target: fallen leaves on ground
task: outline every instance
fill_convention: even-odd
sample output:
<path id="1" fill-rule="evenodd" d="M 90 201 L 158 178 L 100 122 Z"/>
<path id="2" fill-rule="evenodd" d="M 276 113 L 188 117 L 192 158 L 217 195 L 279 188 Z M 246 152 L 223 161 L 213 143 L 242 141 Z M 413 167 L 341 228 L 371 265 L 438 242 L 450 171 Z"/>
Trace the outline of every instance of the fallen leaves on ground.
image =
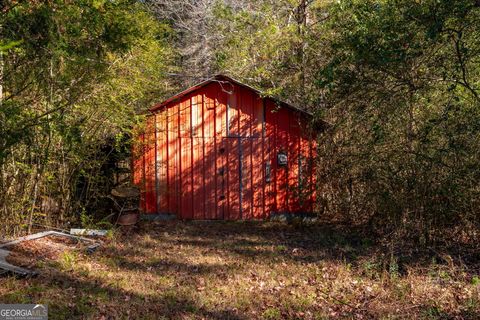
<path id="1" fill-rule="evenodd" d="M 411 254 L 399 254 L 395 262 L 373 241 L 362 241 L 363 236 L 346 229 L 321 226 L 297 227 L 279 223 L 199 222 L 164 222 L 160 223 L 144 223 L 136 229 L 120 232 L 93 255 L 79 254 L 66 269 L 61 265 L 42 269 L 39 277 L 28 279 L 0 278 L 0 303 L 48 303 L 51 319 L 115 319 L 119 318 L 150 319 L 317 319 L 327 318 L 366 319 L 387 317 L 400 318 L 443 318 L 474 319 L 480 313 L 480 285 L 478 264 L 463 264 L 460 256 L 450 255 L 448 249 L 440 254 L 450 257 L 440 261 L 427 254 L 419 255 L 413 259 Z"/>

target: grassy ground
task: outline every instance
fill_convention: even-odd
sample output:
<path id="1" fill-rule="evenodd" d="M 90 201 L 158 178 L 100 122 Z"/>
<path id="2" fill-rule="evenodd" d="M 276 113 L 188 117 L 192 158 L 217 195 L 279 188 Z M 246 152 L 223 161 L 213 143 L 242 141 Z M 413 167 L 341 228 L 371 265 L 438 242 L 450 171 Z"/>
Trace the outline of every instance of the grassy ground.
<path id="1" fill-rule="evenodd" d="M 30 279 L 0 278 L 0 303 L 45 303 L 49 305 L 51 319 L 169 319 L 323 319 L 327 318 L 378 319 L 414 318 L 429 319 L 475 319 L 480 317 L 480 271 L 477 264 L 478 250 L 458 256 L 451 251 L 421 252 L 412 249 L 392 255 L 371 240 L 339 228 L 320 226 L 301 227 L 275 223 L 202 223 L 167 222 L 154 224 L 145 224 L 134 230 L 117 234 L 92 256 L 79 253 L 64 253 L 58 260 L 38 266 L 42 273 L 38 277 Z"/>

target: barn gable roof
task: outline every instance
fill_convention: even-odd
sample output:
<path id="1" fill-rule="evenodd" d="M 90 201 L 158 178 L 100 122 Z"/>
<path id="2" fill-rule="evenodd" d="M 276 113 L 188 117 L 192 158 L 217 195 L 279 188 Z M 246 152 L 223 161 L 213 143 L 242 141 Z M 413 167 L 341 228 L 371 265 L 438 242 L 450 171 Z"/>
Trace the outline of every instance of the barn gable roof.
<path id="1" fill-rule="evenodd" d="M 262 92 L 250 86 L 228 76 L 220 74 L 215 76 L 202 82 L 198 83 L 187 89 L 178 93 L 167 99 L 161 103 L 153 106 L 149 111 L 154 112 L 165 106 L 171 102 L 180 99 L 184 96 L 213 82 L 218 82 L 222 84 L 226 82 L 234 83 L 235 84 L 246 88 L 277 103 L 278 105 L 289 109 L 309 117 L 312 117 L 312 114 L 306 111 L 291 105 L 291 104 L 285 102 L 269 96 L 267 96 Z"/>

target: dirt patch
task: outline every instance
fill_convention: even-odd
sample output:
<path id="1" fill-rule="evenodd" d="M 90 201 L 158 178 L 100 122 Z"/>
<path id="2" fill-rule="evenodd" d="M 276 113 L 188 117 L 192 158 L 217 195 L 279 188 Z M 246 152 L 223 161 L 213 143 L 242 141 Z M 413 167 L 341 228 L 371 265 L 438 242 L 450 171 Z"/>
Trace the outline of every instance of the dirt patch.
<path id="1" fill-rule="evenodd" d="M 36 267 L 39 262 L 50 260 L 56 260 L 63 252 L 67 251 L 78 250 L 84 247 L 85 245 L 79 241 L 71 238 L 51 235 L 53 236 L 48 236 L 37 239 L 24 241 L 6 248 L 12 252 L 6 257 L 6 261 L 13 265 L 28 268 Z"/>

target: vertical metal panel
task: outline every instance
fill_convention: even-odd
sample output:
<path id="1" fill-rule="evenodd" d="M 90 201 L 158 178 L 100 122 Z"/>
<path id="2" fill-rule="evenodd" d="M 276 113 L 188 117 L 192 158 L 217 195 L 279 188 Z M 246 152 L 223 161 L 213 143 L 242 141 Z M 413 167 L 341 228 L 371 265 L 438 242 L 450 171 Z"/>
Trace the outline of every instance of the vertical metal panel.
<path id="1" fill-rule="evenodd" d="M 263 98 L 250 89 L 237 85 L 229 86 L 229 93 L 216 82 L 195 90 L 157 111 L 156 120 L 149 120 L 143 138 L 143 155 L 132 160 L 134 171 L 134 183 L 142 186 L 142 205 L 145 213 L 171 213 L 182 219 L 266 219 L 273 213 L 312 211 L 315 169 L 312 162 L 314 155 L 314 142 L 303 130 L 305 119 L 292 110 L 278 107 L 272 100 Z M 286 152 L 288 159 L 287 166 L 279 166 L 277 160 L 278 152 Z"/>
<path id="2" fill-rule="evenodd" d="M 241 184 L 241 195 L 242 199 L 241 206 L 241 218 L 244 219 L 249 220 L 253 218 L 252 209 L 253 209 L 252 178 L 252 142 L 251 138 L 242 138 L 241 141 L 241 178 L 240 176 Z"/>
<path id="3" fill-rule="evenodd" d="M 237 105 L 239 121 L 239 136 L 244 137 L 251 137 L 251 126 L 252 108 L 251 91 L 241 87 L 235 86 L 237 101 Z"/>
<path id="4" fill-rule="evenodd" d="M 177 157 L 178 149 L 178 103 L 168 107 L 165 111 L 167 114 L 167 126 L 166 139 L 167 137 L 166 146 L 168 147 L 167 158 L 164 160 L 167 162 L 168 170 L 168 184 L 167 188 L 168 196 L 168 208 L 167 213 L 176 213 L 178 209 L 179 193 L 179 179 L 178 175 L 179 171 L 178 166 L 178 155 Z"/>
<path id="5" fill-rule="evenodd" d="M 276 198 L 277 186 L 277 172 L 276 149 L 276 145 L 277 141 L 276 137 L 277 131 L 277 116 L 276 107 L 271 100 L 266 100 L 265 103 L 265 140 L 265 164 L 270 166 L 271 173 L 270 174 L 270 182 L 266 184 L 266 207 L 265 209 L 268 215 L 273 212 L 278 212 L 277 197 Z"/>
<path id="6" fill-rule="evenodd" d="M 226 219 L 228 212 L 228 180 L 227 170 L 228 172 L 227 163 L 227 150 L 225 138 L 219 137 L 215 139 L 216 149 L 216 189 L 216 219 Z"/>
<path id="7" fill-rule="evenodd" d="M 145 188 L 144 184 L 145 180 L 145 175 L 144 168 L 145 170 L 144 160 L 145 156 L 144 147 L 144 134 L 140 133 L 132 148 L 132 159 L 133 175 L 133 184 L 138 186 L 141 190 L 140 203 L 140 210 L 145 213 L 145 203 L 144 192 Z"/>
<path id="8" fill-rule="evenodd" d="M 265 212 L 264 202 L 265 196 L 264 169 L 265 171 L 264 150 L 264 139 L 263 135 L 264 113 L 264 109 L 263 100 L 256 95 L 252 96 L 253 113 L 254 115 L 252 125 L 252 155 L 251 159 L 252 163 L 252 176 L 253 208 L 253 219 L 263 219 Z"/>
<path id="9" fill-rule="evenodd" d="M 276 144 L 276 149 L 275 162 L 277 163 L 276 168 L 276 177 L 277 181 L 276 184 L 277 188 L 276 192 L 277 196 L 277 211 L 283 213 L 288 212 L 288 172 L 289 166 L 282 166 L 278 165 L 278 153 L 287 153 L 288 157 L 288 144 L 289 122 L 289 112 L 285 109 L 282 108 L 277 111 L 277 119 L 276 130 L 277 132 L 275 136 Z"/>
<path id="10" fill-rule="evenodd" d="M 216 219 L 216 173 L 215 166 L 216 168 L 215 145 L 214 138 L 210 137 L 203 138 L 204 154 L 204 162 L 205 168 L 203 172 L 204 174 L 203 178 L 204 188 L 205 203 L 204 214 L 204 219 Z"/>
<path id="11" fill-rule="evenodd" d="M 167 112 L 156 113 L 156 170 L 157 174 L 156 185 L 156 195 L 157 207 L 156 212 L 167 213 L 169 210 L 169 191 L 168 154 L 169 150 L 168 139 L 168 135 Z"/>
<path id="12" fill-rule="evenodd" d="M 239 116 L 240 156 L 240 180 L 241 194 L 240 192 L 241 219 L 249 220 L 253 218 L 253 205 L 252 182 L 252 159 L 253 155 L 252 144 L 252 130 L 253 106 L 252 91 L 238 86 L 234 86 L 237 92 Z"/>
<path id="13" fill-rule="evenodd" d="M 215 136 L 215 104 L 216 92 L 214 86 L 208 86 L 205 90 L 203 97 L 203 136 L 206 138 L 211 138 Z"/>
<path id="14" fill-rule="evenodd" d="M 216 169 L 215 175 L 216 177 L 215 181 L 216 189 L 216 219 L 226 219 L 228 212 L 228 188 L 227 147 L 225 138 L 227 135 L 227 112 L 228 96 L 226 92 L 224 92 L 219 84 L 215 84 L 211 86 L 213 91 L 215 92 L 215 147 Z"/>
<path id="15" fill-rule="evenodd" d="M 185 114 L 184 116 L 185 101 L 176 104 L 178 105 L 178 149 L 177 153 L 178 161 L 178 168 L 179 186 L 178 209 L 178 217 L 183 219 L 183 214 L 184 206 L 183 202 L 185 189 L 183 188 L 184 184 L 183 182 L 184 174 L 184 165 L 183 161 L 184 157 L 183 155 L 186 151 L 186 147 L 182 144 L 182 140 L 184 140 L 184 130 Z"/>
<path id="16" fill-rule="evenodd" d="M 241 193 L 240 176 L 241 166 L 240 161 L 241 157 L 241 153 L 239 137 L 239 111 L 238 105 L 239 95 L 237 94 L 228 95 L 227 100 L 227 137 L 225 138 L 226 152 L 226 160 L 227 198 L 226 219 L 231 220 L 236 220 L 241 218 Z"/>
<path id="17" fill-rule="evenodd" d="M 202 92 L 198 91 L 192 94 L 191 101 L 192 127 L 192 195 L 193 203 L 192 207 L 193 213 L 193 219 L 205 219 L 205 198 L 204 193 L 205 189 L 204 180 L 204 155 L 203 151 L 204 147 L 203 132 L 203 97 Z"/>
<path id="18" fill-rule="evenodd" d="M 239 136 L 239 132 L 240 116 L 239 118 L 240 113 L 239 112 L 238 101 L 240 98 L 240 94 L 236 93 L 228 96 L 227 111 L 227 136 L 230 137 L 237 137 Z"/>
<path id="19" fill-rule="evenodd" d="M 156 172 L 155 168 L 156 164 L 155 135 L 155 116 L 149 116 L 147 120 L 144 145 L 145 144 L 145 201 L 145 213 L 155 213 L 157 208 L 156 207 Z"/>
<path id="20" fill-rule="evenodd" d="M 240 147 L 239 138 L 225 138 L 226 145 L 227 159 L 226 171 L 227 185 L 227 195 L 228 199 L 227 203 L 226 216 L 225 218 L 229 220 L 237 220 L 241 218 L 241 210 L 240 203 L 241 199 L 240 178 L 240 166 L 241 152 Z"/>
<path id="21" fill-rule="evenodd" d="M 181 207 L 180 211 L 182 218 L 189 219 L 193 218 L 193 194 L 192 185 L 193 187 L 192 163 L 193 147 L 191 133 L 191 106 L 190 99 L 186 99 L 180 106 L 180 132 L 181 136 L 180 141 L 181 146 L 180 150 L 181 158 L 181 178 L 182 182 L 181 187 Z"/>
<path id="22" fill-rule="evenodd" d="M 158 139 L 160 135 L 158 131 L 159 131 L 159 118 L 161 118 L 164 113 L 157 113 L 153 115 L 154 138 L 154 142 L 153 144 L 154 148 L 153 153 L 154 151 L 154 159 L 155 181 L 155 193 L 154 197 L 155 205 L 155 212 L 159 212 L 159 203 L 163 194 L 159 194 L 159 187 L 161 171 L 160 167 L 161 163 L 161 152 L 164 150 L 156 144 L 158 144 Z"/>
<path id="23" fill-rule="evenodd" d="M 203 174 L 204 200 L 205 204 L 204 209 L 204 219 L 216 219 L 217 204 L 216 203 L 216 167 L 217 163 L 216 159 L 215 140 L 215 105 L 216 91 L 213 86 L 208 86 L 203 93 L 203 148 L 204 156 L 203 160 L 204 166 Z"/>
<path id="24" fill-rule="evenodd" d="M 193 138 L 192 152 L 193 156 L 192 160 L 192 173 L 193 181 L 192 179 L 193 215 L 194 219 L 205 219 L 205 208 L 204 185 L 204 168 L 203 163 L 204 159 L 203 150 L 203 138 Z"/>

